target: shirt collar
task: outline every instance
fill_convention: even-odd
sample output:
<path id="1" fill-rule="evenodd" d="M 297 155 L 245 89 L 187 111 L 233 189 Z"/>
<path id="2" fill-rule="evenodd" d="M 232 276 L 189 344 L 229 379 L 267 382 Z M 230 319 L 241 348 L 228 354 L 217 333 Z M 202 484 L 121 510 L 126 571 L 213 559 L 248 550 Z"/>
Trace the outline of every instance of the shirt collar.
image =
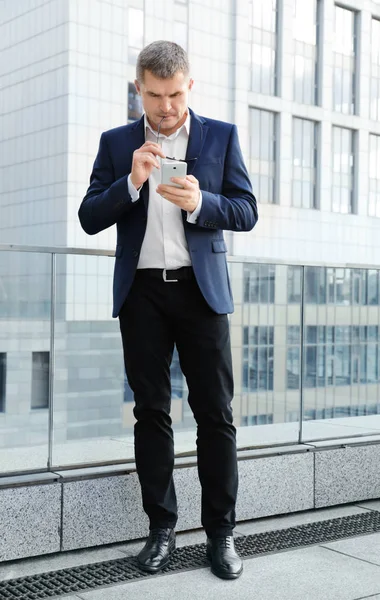
<path id="1" fill-rule="evenodd" d="M 190 123 L 191 119 L 190 115 L 190 111 L 188 109 L 188 112 L 186 120 L 183 125 L 169 136 L 163 136 L 170 140 L 174 139 L 178 136 L 181 131 L 185 130 L 188 137 L 190 133 Z M 147 129 L 149 129 L 157 138 L 157 131 L 154 131 L 148 121 L 145 112 L 144 115 L 144 128 L 145 134 L 147 133 Z M 160 136 L 162 135 L 161 133 Z"/>

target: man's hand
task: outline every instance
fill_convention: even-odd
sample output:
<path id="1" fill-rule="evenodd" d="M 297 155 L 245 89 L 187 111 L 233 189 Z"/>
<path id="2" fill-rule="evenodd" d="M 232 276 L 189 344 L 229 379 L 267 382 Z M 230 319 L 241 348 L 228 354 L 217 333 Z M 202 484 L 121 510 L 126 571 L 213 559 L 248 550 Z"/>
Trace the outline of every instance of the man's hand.
<path id="1" fill-rule="evenodd" d="M 157 193 L 167 200 L 178 206 L 182 209 L 190 213 L 191 213 L 197 208 L 200 197 L 199 181 L 192 175 L 187 175 L 186 178 L 171 178 L 172 182 L 183 186 L 183 188 L 179 188 L 172 186 L 160 184 L 156 189 Z"/>
<path id="2" fill-rule="evenodd" d="M 151 142 L 147 142 L 133 153 L 133 158 L 131 176 L 131 182 L 137 190 L 148 180 L 148 179 L 154 168 L 160 168 L 160 164 L 156 157 L 160 156 L 165 159 L 165 155 L 162 149 L 157 143 Z"/>

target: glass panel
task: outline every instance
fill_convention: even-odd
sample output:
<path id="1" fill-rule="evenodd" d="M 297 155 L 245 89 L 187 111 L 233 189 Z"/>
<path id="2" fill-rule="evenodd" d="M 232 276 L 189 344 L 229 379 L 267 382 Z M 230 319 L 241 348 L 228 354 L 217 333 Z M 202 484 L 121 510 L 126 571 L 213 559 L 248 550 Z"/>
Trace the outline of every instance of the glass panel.
<path id="1" fill-rule="evenodd" d="M 380 136 L 374 135 L 369 135 L 369 182 L 370 190 L 372 190 L 368 207 L 368 212 L 369 216 L 380 217 Z"/>
<path id="2" fill-rule="evenodd" d="M 352 200 L 354 175 L 353 132 L 350 130 L 337 127 L 333 127 L 333 175 L 335 184 L 340 184 L 332 187 L 332 210 L 335 212 L 348 213 L 352 212 Z"/>
<path id="3" fill-rule="evenodd" d="M 315 192 L 314 183 L 316 179 L 315 167 L 316 135 L 316 124 L 309 120 L 294 118 L 293 121 L 293 205 L 298 207 L 311 208 L 315 207 Z"/>
<path id="4" fill-rule="evenodd" d="M 365 386 L 378 386 L 380 361 L 379 354 L 379 313 L 370 302 L 378 303 L 378 270 L 331 268 L 321 270 L 323 282 L 327 276 L 328 301 L 336 306 L 326 311 L 316 311 L 316 302 L 308 302 L 315 294 L 315 286 L 318 279 L 317 269 L 309 267 L 305 270 L 306 287 L 305 292 L 306 302 L 304 312 L 305 323 L 304 334 L 304 394 L 305 400 L 304 415 L 303 440 L 308 441 L 329 438 L 331 433 L 329 426 L 324 427 L 323 423 L 324 419 L 335 419 L 334 425 L 339 426 L 339 419 L 350 417 L 360 418 L 365 415 L 376 414 L 370 400 L 366 403 L 365 399 L 374 393 L 378 395 L 378 389 L 373 387 L 367 390 Z M 377 426 L 377 420 L 370 426 L 367 421 L 362 423 L 358 421 L 359 433 Z M 345 437 L 347 423 L 342 421 L 342 429 L 333 433 L 337 437 Z M 295 339 L 288 334 L 288 344 Z M 361 404 L 354 400 L 361 397 Z M 371 326 L 362 324 L 371 321 Z M 355 419 L 351 424 L 355 427 Z M 320 408 L 322 402 L 325 408 Z"/>
<path id="5" fill-rule="evenodd" d="M 315 88 L 316 84 L 316 62 L 318 54 L 316 50 L 317 46 L 317 0 L 311 0 L 307 2 L 299 0 L 294 0 L 293 36 L 294 40 L 294 101 L 301 103 L 314 104 L 316 100 Z"/>
<path id="6" fill-rule="evenodd" d="M 143 48 L 144 42 L 144 12 L 142 9 L 130 8 L 128 10 L 128 33 L 129 55 L 129 62 L 132 64 L 136 64 L 137 58 L 139 51 Z"/>
<path id="7" fill-rule="evenodd" d="M 292 304 L 292 308 L 298 315 L 298 324 L 291 329 L 273 324 L 273 315 L 284 313 L 283 296 L 287 279 L 287 267 L 281 266 L 232 263 L 229 265 L 233 290 L 235 282 L 241 281 L 243 293 L 235 295 L 235 311 L 230 318 L 235 376 L 235 393 L 233 403 L 236 424 L 244 427 L 255 426 L 256 430 L 250 439 L 247 431 L 239 430 L 238 435 L 242 442 L 267 445 L 273 442 L 277 434 L 279 424 L 289 421 L 289 414 L 292 413 L 290 429 L 279 430 L 281 440 L 296 440 L 298 424 L 294 414 L 299 408 L 299 356 L 300 340 L 299 329 L 300 307 Z M 278 375 L 287 371 L 286 380 L 279 380 Z M 294 353 L 289 347 L 290 342 L 295 347 Z M 277 286 L 280 286 L 280 294 L 278 298 Z M 252 302 L 247 305 L 247 298 Z M 288 330 L 291 337 L 287 339 Z M 251 285 L 249 289 L 249 277 Z"/>
<path id="8" fill-rule="evenodd" d="M 354 90 L 356 33 L 356 14 L 354 11 L 337 6 L 335 6 L 335 26 L 333 42 L 334 62 L 334 110 L 349 114 L 354 114 Z"/>
<path id="9" fill-rule="evenodd" d="M 0 412 L 3 417 L 0 421 L 0 473 L 46 469 L 48 454 L 48 447 L 50 354 L 51 350 L 50 340 L 51 332 L 50 322 L 51 306 L 51 256 L 47 254 L 0 251 Z"/>
<path id="10" fill-rule="evenodd" d="M 266 94 L 274 94 L 276 85 L 276 75 L 275 70 L 276 66 L 277 26 L 277 0 L 251 0 L 249 6 L 249 20 L 251 40 L 251 90 Z"/>
<path id="11" fill-rule="evenodd" d="M 174 36 L 173 41 L 180 45 L 183 48 L 187 51 L 188 47 L 188 25 L 189 24 L 178 21 L 174 22 Z"/>
<path id="12" fill-rule="evenodd" d="M 274 178 L 267 175 L 275 173 L 275 114 L 264 110 L 250 109 L 250 174 L 252 181 L 259 182 L 259 188 L 256 192 L 258 196 L 259 201 L 263 202 L 274 203 Z"/>
<path id="13" fill-rule="evenodd" d="M 138 119 L 142 116 L 143 112 L 141 97 L 137 92 L 134 84 L 129 82 L 128 87 L 128 122 L 134 121 Z"/>

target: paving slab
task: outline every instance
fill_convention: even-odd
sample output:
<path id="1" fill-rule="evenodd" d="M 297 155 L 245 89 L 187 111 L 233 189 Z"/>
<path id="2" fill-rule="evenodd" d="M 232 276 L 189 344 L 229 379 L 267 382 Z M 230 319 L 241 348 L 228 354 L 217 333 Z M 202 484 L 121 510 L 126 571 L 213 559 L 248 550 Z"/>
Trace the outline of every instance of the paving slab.
<path id="1" fill-rule="evenodd" d="M 104 548 L 84 551 L 73 551 L 69 553 L 63 553 L 42 557 L 33 558 L 10 562 L 0 563 L 0 581 L 29 576 L 69 568 L 126 557 L 124 553 L 114 548 Z"/>
<path id="2" fill-rule="evenodd" d="M 246 535 L 252 535 L 268 531 L 283 529 L 300 525 L 359 514 L 368 512 L 365 507 L 349 505 L 331 508 L 308 511 L 275 517 L 246 521 L 237 523 L 235 533 Z"/>
<path id="3" fill-rule="evenodd" d="M 229 600 L 236 598 L 243 600 L 356 600 L 371 596 L 380 595 L 380 567 L 372 565 L 321 547 L 314 547 L 246 560 L 244 564 L 244 575 L 236 581 L 223 581 L 213 576 L 209 569 L 201 569 L 170 575 L 159 576 L 123 585 L 78 594 L 82 600 L 123 600 L 130 597 L 134 600 L 165 600 L 181 598 L 181 600 Z"/>
<path id="4" fill-rule="evenodd" d="M 325 544 L 322 545 L 324 547 L 361 560 L 380 566 L 380 533 L 376 533 L 367 535 Z"/>

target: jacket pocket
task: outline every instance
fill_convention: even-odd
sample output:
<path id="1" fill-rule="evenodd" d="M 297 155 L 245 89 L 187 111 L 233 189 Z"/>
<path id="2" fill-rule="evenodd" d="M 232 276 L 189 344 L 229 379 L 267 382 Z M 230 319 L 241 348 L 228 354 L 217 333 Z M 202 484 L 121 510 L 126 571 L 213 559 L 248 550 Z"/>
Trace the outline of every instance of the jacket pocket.
<path id="1" fill-rule="evenodd" d="M 224 240 L 213 240 L 212 243 L 212 248 L 213 252 L 218 253 L 223 252 L 227 252 L 227 248 L 226 244 Z"/>

